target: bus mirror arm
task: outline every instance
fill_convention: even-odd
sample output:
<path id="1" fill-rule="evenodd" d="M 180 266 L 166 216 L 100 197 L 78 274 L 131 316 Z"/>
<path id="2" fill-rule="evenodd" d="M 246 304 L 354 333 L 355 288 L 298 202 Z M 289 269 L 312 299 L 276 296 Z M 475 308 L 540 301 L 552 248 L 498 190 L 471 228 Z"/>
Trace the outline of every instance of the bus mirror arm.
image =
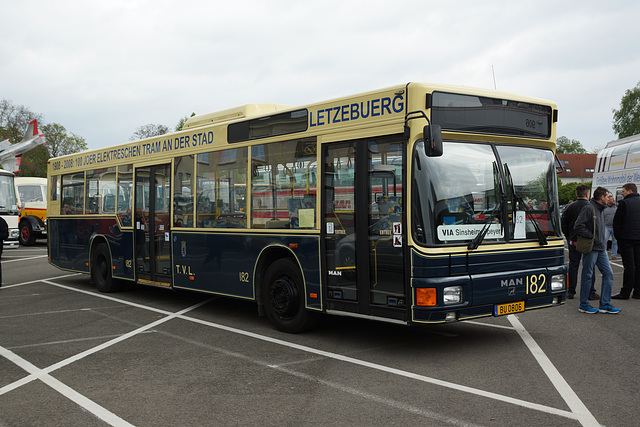
<path id="1" fill-rule="evenodd" d="M 413 119 L 420 118 L 424 118 L 427 122 L 429 124 L 423 127 L 424 150 L 427 157 L 438 157 L 443 155 L 443 141 L 441 127 L 442 126 L 433 124 L 424 111 L 413 111 L 407 113 L 406 122 Z M 408 126 L 405 125 L 405 135 L 409 134 Z"/>
<path id="2" fill-rule="evenodd" d="M 430 124 L 423 127 L 423 132 L 425 144 L 425 154 L 429 157 L 437 157 L 442 156 L 443 152 L 443 142 L 441 129 L 440 125 Z"/>
<path id="3" fill-rule="evenodd" d="M 562 173 L 565 171 L 564 163 L 558 158 L 557 154 L 558 153 L 554 154 L 555 160 L 555 164 L 556 172 L 557 174 Z"/>

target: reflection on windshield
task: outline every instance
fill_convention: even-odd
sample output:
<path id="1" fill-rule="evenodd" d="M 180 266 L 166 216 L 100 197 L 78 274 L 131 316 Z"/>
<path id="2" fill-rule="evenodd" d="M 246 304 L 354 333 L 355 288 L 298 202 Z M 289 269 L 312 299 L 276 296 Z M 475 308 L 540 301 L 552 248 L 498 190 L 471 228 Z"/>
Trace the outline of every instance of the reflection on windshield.
<path id="1" fill-rule="evenodd" d="M 537 239 L 536 224 L 545 236 L 559 235 L 558 213 L 553 201 L 557 200 L 557 189 L 553 153 L 548 150 L 514 146 L 493 146 L 489 144 L 478 144 L 445 142 L 443 156 L 430 158 L 424 155 L 421 142 L 417 145 L 414 160 L 414 207 L 413 218 L 417 219 L 412 226 L 417 240 L 425 244 L 469 244 L 481 231 L 485 234 L 481 240 L 488 242 Z M 513 188 L 506 186 L 504 169 L 497 165 L 507 165 L 513 182 Z M 514 192 L 522 198 L 529 212 L 525 212 L 524 207 L 516 203 Z"/>
<path id="2" fill-rule="evenodd" d="M 17 209 L 17 204 L 12 176 L 0 175 L 0 210 L 4 211 Z"/>

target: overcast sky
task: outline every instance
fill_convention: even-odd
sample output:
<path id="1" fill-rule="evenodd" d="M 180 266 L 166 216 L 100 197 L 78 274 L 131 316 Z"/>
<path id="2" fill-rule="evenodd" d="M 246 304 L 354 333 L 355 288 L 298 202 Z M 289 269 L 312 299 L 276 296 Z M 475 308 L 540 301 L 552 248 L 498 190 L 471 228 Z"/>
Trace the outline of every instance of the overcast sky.
<path id="1" fill-rule="evenodd" d="M 622 95 L 640 81 L 640 4 L 637 0 L 617 1 L 463 1 L 343 0 L 141 1 L 133 0 L 75 1 L 23 0 L 1 2 L 2 34 L 0 41 L 0 97 L 44 115 L 44 121 L 60 123 L 69 131 L 84 137 L 91 149 L 127 142 L 137 127 L 150 123 L 174 127 L 182 116 L 216 111 L 248 103 L 304 104 L 414 81 L 492 88 L 501 90 L 553 100 L 559 107 L 558 135 L 579 140 L 589 151 L 617 138 L 612 129 L 612 108 L 618 108 Z"/>

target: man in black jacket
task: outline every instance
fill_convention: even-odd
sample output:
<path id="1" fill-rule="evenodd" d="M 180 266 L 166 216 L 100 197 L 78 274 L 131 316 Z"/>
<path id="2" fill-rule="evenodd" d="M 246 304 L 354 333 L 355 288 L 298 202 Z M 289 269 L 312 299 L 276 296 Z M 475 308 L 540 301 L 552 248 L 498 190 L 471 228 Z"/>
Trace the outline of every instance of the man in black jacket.
<path id="1" fill-rule="evenodd" d="M 622 190 L 623 200 L 621 200 L 614 216 L 613 223 L 614 235 L 618 241 L 619 252 L 621 255 L 624 269 L 622 290 L 611 298 L 617 299 L 628 299 L 633 292 L 633 298 L 640 299 L 640 197 L 637 191 L 637 186 L 633 183 L 628 183 L 623 185 Z"/>
<path id="2" fill-rule="evenodd" d="M 592 251 L 583 255 L 583 266 L 580 285 L 580 301 L 579 312 L 590 314 L 601 313 L 618 314 L 621 310 L 610 305 L 613 274 L 606 251 L 605 230 L 603 212 L 609 192 L 604 187 L 597 187 L 589 204 L 582 209 L 574 225 L 574 231 L 578 236 L 589 239 L 593 239 L 593 247 Z M 598 309 L 591 307 L 588 300 L 594 273 L 594 266 L 597 266 L 602 274 L 602 282 L 600 302 Z"/>
<path id="3" fill-rule="evenodd" d="M 569 260 L 568 277 L 568 287 L 567 298 L 573 299 L 576 292 L 578 274 L 580 262 L 582 258 L 582 254 L 576 250 L 577 235 L 574 231 L 574 224 L 582 208 L 589 205 L 590 188 L 585 185 L 578 185 L 575 189 L 577 200 L 569 205 L 562 214 L 561 222 L 561 226 L 563 233 L 567 239 L 568 243 Z M 595 273 L 592 277 L 592 287 L 589 299 L 592 300 L 599 299 L 600 296 L 595 293 Z"/>

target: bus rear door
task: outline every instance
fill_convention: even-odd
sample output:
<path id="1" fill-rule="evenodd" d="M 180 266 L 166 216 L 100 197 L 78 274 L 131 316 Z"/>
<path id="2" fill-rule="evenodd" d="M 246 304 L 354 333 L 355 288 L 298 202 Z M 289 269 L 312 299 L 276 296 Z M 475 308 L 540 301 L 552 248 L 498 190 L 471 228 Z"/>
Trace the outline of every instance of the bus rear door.
<path id="1" fill-rule="evenodd" d="M 171 286 L 171 278 L 170 206 L 171 196 L 170 186 L 171 164 L 165 164 L 135 168 L 135 216 L 134 221 L 136 273 L 137 280 L 142 283 L 161 286 Z"/>

